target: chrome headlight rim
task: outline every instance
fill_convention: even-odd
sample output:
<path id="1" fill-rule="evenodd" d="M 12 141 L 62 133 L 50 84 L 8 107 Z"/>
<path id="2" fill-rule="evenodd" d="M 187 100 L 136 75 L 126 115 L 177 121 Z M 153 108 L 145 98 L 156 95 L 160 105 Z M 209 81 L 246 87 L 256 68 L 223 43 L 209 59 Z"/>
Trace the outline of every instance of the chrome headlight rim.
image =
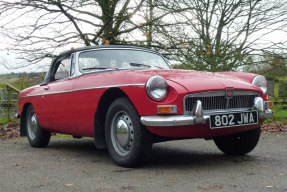
<path id="1" fill-rule="evenodd" d="M 167 96 L 168 92 L 168 87 L 167 82 L 164 77 L 158 76 L 151 76 L 153 77 L 149 78 L 146 84 L 146 91 L 148 95 L 152 100 L 156 101 L 160 101 L 164 100 Z M 157 89 L 165 89 L 164 95 L 163 93 L 160 97 L 157 97 L 152 93 Z M 158 80 L 162 81 L 162 83 L 155 87 L 153 87 L 153 82 L 154 84 L 156 80 Z"/>
<path id="2" fill-rule="evenodd" d="M 259 87 L 262 91 L 265 96 L 267 93 L 267 82 L 266 78 L 262 75 L 258 75 L 255 77 L 254 78 L 252 81 L 252 84 L 257 85 L 255 86 Z M 264 87 L 262 86 L 257 82 L 261 79 L 265 80 L 266 84 L 266 86 Z"/>

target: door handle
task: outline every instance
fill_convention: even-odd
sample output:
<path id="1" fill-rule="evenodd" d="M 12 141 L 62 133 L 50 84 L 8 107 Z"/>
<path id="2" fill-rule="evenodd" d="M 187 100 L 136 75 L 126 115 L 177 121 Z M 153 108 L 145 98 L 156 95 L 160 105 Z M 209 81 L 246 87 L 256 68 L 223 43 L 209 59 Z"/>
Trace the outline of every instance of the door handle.
<path id="1" fill-rule="evenodd" d="M 45 85 L 44 90 L 48 90 L 49 88 L 50 87 L 46 86 Z"/>

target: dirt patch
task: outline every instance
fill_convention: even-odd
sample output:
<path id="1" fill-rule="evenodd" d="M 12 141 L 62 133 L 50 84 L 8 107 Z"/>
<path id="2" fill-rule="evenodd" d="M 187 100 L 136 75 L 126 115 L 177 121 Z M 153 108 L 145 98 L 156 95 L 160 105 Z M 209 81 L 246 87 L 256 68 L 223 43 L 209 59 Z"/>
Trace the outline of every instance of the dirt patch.
<path id="1" fill-rule="evenodd" d="M 262 129 L 263 132 L 275 133 L 282 132 L 287 132 L 287 121 L 283 122 L 275 122 L 263 124 Z"/>
<path id="2" fill-rule="evenodd" d="M 20 125 L 13 123 L 9 123 L 2 125 L 0 125 L 0 140 L 5 140 L 19 138 L 20 136 Z M 275 122 L 263 124 L 262 129 L 263 132 L 268 133 L 274 133 L 283 132 L 287 132 L 287 121 L 283 122 Z"/>
<path id="3" fill-rule="evenodd" d="M 20 136 L 20 126 L 14 123 L 7 123 L 9 124 L 0 125 L 0 140 L 5 140 L 19 138 Z"/>

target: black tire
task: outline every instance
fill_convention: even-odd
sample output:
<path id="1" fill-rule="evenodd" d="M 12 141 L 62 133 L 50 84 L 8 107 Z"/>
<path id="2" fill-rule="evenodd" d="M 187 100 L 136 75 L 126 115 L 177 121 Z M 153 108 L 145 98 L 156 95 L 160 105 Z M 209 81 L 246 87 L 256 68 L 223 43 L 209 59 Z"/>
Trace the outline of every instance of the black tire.
<path id="1" fill-rule="evenodd" d="M 37 117 L 34 109 L 32 105 L 30 105 L 27 110 L 26 121 L 26 131 L 28 139 L 29 142 L 31 146 L 38 148 L 42 148 L 47 146 L 50 140 L 51 134 L 50 132 L 41 128 L 37 119 Z"/>
<path id="2" fill-rule="evenodd" d="M 217 147 L 223 152 L 228 155 L 243 155 L 248 153 L 252 151 L 256 146 L 258 142 L 260 137 L 261 131 L 260 127 L 255 129 L 235 134 L 224 136 L 222 136 L 214 138 L 214 141 Z"/>
<path id="3" fill-rule="evenodd" d="M 140 122 L 140 118 L 137 112 L 131 103 L 127 98 L 118 98 L 113 102 L 109 108 L 106 116 L 105 127 L 105 137 L 108 150 L 110 155 L 115 163 L 121 166 L 126 167 L 133 167 L 138 165 L 142 163 L 150 153 L 152 148 L 152 136 Z"/>

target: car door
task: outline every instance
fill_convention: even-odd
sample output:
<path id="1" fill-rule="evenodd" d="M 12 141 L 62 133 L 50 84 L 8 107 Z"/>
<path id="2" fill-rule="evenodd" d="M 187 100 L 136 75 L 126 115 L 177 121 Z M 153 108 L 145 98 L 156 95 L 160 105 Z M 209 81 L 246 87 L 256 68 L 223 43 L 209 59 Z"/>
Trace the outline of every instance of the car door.
<path id="1" fill-rule="evenodd" d="M 51 130 L 56 132 L 67 133 L 72 133 L 75 131 L 73 127 L 74 122 L 73 117 L 73 108 L 71 96 L 73 92 L 72 92 L 74 80 L 74 54 L 70 55 L 57 63 L 55 69 L 54 74 L 51 78 L 51 81 L 46 84 L 42 86 L 43 91 L 42 98 L 43 106 L 46 106 L 41 109 L 41 114 L 45 115 L 42 122 L 43 122 L 44 126 Z"/>

